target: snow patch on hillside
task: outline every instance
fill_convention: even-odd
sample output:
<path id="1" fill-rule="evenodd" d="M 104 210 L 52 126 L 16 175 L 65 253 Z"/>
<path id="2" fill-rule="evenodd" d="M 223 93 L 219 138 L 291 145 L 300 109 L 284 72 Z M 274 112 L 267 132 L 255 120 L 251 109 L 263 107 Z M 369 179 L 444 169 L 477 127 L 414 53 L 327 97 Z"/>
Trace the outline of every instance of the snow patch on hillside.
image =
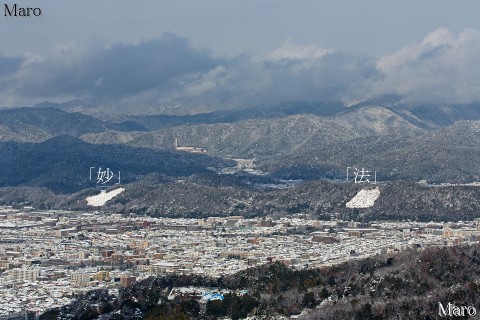
<path id="1" fill-rule="evenodd" d="M 376 201 L 380 194 L 380 190 L 378 188 L 374 188 L 376 189 L 366 190 L 364 189 L 358 192 L 356 196 L 352 198 L 349 202 L 346 203 L 346 207 L 349 208 L 367 208 L 372 207 L 375 201 Z"/>
<path id="2" fill-rule="evenodd" d="M 87 197 L 86 200 L 88 205 L 96 207 L 99 207 L 104 205 L 110 200 L 121 193 L 126 189 L 123 188 L 118 188 L 107 192 L 103 189 L 100 194 L 93 196 Z"/>

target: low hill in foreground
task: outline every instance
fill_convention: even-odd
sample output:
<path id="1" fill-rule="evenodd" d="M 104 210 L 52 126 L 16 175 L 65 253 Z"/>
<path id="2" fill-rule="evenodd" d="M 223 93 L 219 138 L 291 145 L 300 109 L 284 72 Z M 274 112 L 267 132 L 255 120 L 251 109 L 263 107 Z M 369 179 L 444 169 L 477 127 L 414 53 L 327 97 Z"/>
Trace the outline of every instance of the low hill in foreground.
<path id="1" fill-rule="evenodd" d="M 242 215 L 246 217 L 264 216 L 281 217 L 298 213 L 307 214 L 314 219 L 329 220 L 332 213 L 337 213 L 339 218 L 347 221 L 351 220 L 362 221 L 385 220 L 449 221 L 470 220 L 480 217 L 480 186 L 429 186 L 409 181 L 398 181 L 375 185 L 368 185 L 320 180 L 304 182 L 292 187 L 284 189 L 268 188 L 269 184 L 261 184 L 249 177 L 240 177 L 205 174 L 197 174 L 186 177 L 174 177 L 156 174 L 147 176 L 133 183 L 123 185 L 126 191 L 106 203 L 102 210 L 112 212 L 128 214 L 133 213 L 155 217 L 187 217 L 196 218 L 214 216 Z M 84 198 L 100 192 L 92 188 L 68 195 L 54 194 L 46 188 L 23 187 L 10 187 L 0 188 L 0 204 L 19 206 L 29 205 L 41 209 L 60 209 L 91 210 Z M 363 208 L 349 208 L 345 205 L 354 198 L 360 190 L 378 188 L 379 196 L 371 207 Z"/>

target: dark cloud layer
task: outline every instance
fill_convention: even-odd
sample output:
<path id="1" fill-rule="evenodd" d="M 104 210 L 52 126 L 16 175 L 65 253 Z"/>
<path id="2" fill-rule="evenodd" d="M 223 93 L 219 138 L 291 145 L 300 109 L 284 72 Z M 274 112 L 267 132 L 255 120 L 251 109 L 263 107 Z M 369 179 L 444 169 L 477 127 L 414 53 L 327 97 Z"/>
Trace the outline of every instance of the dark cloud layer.
<path id="1" fill-rule="evenodd" d="M 269 55 L 264 57 L 241 56 L 233 58 L 219 58 L 207 51 L 193 48 L 187 40 L 170 33 L 159 38 L 137 44 L 106 44 L 100 39 L 83 42 L 75 42 L 54 48 L 48 55 L 41 56 L 33 54 L 17 57 L 0 56 L 0 91 L 3 97 L 2 105 L 66 98 L 87 98 L 105 104 L 122 107 L 149 108 L 160 106 L 179 106 L 184 107 L 207 106 L 212 108 L 270 104 L 297 101 L 313 102 L 330 100 L 357 101 L 387 94 L 399 95 L 412 102 L 457 103 L 466 103 L 480 100 L 480 74 L 474 70 L 480 59 L 480 31 L 468 30 L 456 35 L 445 29 L 441 28 L 429 34 L 419 43 L 409 45 L 390 55 L 379 57 L 361 57 L 347 53 L 311 46 L 297 46 L 288 41 Z"/>
<path id="2" fill-rule="evenodd" d="M 23 67 L 23 71 L 18 80 L 18 85 L 15 89 L 20 95 L 48 97 L 58 94 L 66 94 L 76 96 L 92 96 L 98 98 L 115 98 L 138 94 L 153 89 L 159 89 L 164 91 L 175 90 L 174 83 L 178 77 L 188 74 L 206 72 L 219 63 L 207 52 L 192 49 L 186 40 L 171 34 L 166 34 L 160 38 L 135 45 L 119 43 L 107 46 L 99 40 L 92 41 L 87 43 L 71 43 L 65 46 L 56 48 L 49 56 L 32 61 Z"/>
<path id="3" fill-rule="evenodd" d="M 1 55 L 0 56 L 0 77 L 12 75 L 14 73 L 19 69 L 24 61 L 24 57 L 8 57 Z"/>

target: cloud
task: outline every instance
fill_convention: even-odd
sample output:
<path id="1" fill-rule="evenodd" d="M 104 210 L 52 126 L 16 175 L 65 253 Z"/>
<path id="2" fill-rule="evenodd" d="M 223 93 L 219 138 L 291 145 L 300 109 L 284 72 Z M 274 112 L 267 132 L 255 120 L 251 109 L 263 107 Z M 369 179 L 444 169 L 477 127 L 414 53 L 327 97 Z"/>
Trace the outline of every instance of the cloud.
<path id="1" fill-rule="evenodd" d="M 188 104 L 190 100 L 200 104 L 224 107 L 269 105 L 287 102 L 310 102 L 340 100 L 356 92 L 364 92 L 366 84 L 378 76 L 375 66 L 374 61 L 369 58 L 359 58 L 343 53 L 309 47 L 304 50 L 298 47 L 290 51 L 290 44 L 288 52 L 281 49 L 274 54 L 263 58 L 243 56 L 226 61 L 207 72 L 202 73 L 169 98 L 174 101 L 181 101 L 181 104 Z"/>
<path id="2" fill-rule="evenodd" d="M 11 75 L 15 73 L 21 66 L 24 62 L 26 60 L 22 57 L 10 57 L 2 55 L 0 55 L 0 77 L 3 77 Z"/>
<path id="3" fill-rule="evenodd" d="M 395 53 L 378 59 L 377 68 L 384 78 L 372 88 L 372 94 L 394 93 L 405 97 L 412 102 L 431 103 L 467 103 L 480 100 L 480 74 L 475 67 L 480 64 L 480 31 L 469 29 L 462 32 L 457 36 L 444 28 L 440 28 L 426 35 L 422 42 L 406 46 Z"/>
<path id="4" fill-rule="evenodd" d="M 332 52 L 332 50 L 318 47 L 313 45 L 302 46 L 294 45 L 291 38 L 288 38 L 281 47 L 273 51 L 269 56 L 270 59 L 274 61 L 287 60 L 296 60 L 313 59 L 317 59 L 321 58 L 327 54 Z"/>
<path id="5" fill-rule="evenodd" d="M 361 56 L 310 45 L 304 46 L 294 45 L 292 39 L 288 39 L 277 49 L 263 57 L 240 56 L 231 58 L 217 57 L 209 51 L 195 48 L 185 39 L 168 32 L 159 38 L 135 44 L 118 43 L 108 44 L 100 38 L 82 42 L 76 41 L 53 48 L 47 55 L 37 55 L 33 53 L 18 57 L 7 57 L 0 55 L 0 92 L 5 99 L 1 103 L 86 98 L 104 104 L 127 108 L 149 108 L 176 106 L 186 109 L 201 106 L 213 109 L 276 104 L 286 102 L 309 102 L 338 100 L 356 101 L 389 94 L 399 95 L 409 102 L 458 103 L 467 103 L 480 100 L 480 74 L 475 70 L 480 61 L 480 31 L 470 29 L 455 35 L 443 27 L 425 35 L 422 41 L 410 44 L 391 54 L 380 57 Z"/>
<path id="6" fill-rule="evenodd" d="M 91 96 L 102 99 L 111 99 L 144 93 L 154 89 L 165 91 L 175 89 L 175 81 L 176 77 L 192 73 L 207 71 L 219 63 L 207 52 L 191 48 L 187 41 L 172 34 L 165 34 L 160 38 L 135 45 L 119 43 L 107 45 L 98 39 L 87 42 L 73 42 L 64 46 L 55 48 L 48 56 L 28 64 L 17 79 L 19 84 L 15 89 L 20 95 L 46 97 L 58 94 L 65 94 L 77 96 Z"/>

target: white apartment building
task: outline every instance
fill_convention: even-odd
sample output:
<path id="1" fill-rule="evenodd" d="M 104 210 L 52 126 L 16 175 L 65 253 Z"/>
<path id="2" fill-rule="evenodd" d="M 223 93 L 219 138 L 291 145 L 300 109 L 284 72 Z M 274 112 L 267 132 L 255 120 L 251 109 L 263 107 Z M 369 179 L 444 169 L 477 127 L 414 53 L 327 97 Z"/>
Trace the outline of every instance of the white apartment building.
<path id="1" fill-rule="evenodd" d="M 79 285 L 88 285 L 88 284 L 90 281 L 90 274 L 82 273 L 73 273 L 71 276 L 71 281 L 76 284 Z"/>
<path id="2" fill-rule="evenodd" d="M 36 281 L 39 275 L 40 275 L 40 271 L 39 269 L 35 269 L 15 268 L 17 269 L 8 270 L 7 272 L 9 276 L 16 280 Z"/>

